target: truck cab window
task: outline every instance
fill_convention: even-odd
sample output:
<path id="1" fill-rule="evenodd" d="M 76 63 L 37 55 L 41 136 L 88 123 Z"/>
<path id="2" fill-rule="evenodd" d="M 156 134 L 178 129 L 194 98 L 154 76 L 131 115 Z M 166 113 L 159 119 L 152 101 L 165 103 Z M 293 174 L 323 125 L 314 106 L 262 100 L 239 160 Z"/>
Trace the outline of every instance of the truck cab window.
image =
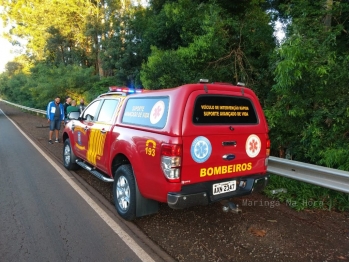
<path id="1" fill-rule="evenodd" d="M 104 122 L 110 122 L 115 112 L 115 110 L 118 104 L 119 104 L 119 100 L 111 99 L 105 99 L 103 103 L 100 110 L 97 121 Z"/>

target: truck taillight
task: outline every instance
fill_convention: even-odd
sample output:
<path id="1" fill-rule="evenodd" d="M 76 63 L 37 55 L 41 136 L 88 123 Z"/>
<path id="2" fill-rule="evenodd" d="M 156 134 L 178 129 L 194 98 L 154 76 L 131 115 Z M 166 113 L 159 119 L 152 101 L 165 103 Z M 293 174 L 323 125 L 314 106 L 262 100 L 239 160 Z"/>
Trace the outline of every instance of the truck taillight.
<path id="1" fill-rule="evenodd" d="M 161 167 L 164 174 L 167 179 L 171 182 L 180 182 L 181 163 L 182 153 L 182 149 L 181 145 L 173 144 L 162 144 L 161 149 Z"/>
<path id="2" fill-rule="evenodd" d="M 266 153 L 265 166 L 268 166 L 268 159 L 270 155 L 270 148 L 271 142 L 270 144 L 270 139 L 267 139 L 266 148 Z"/>
<path id="3" fill-rule="evenodd" d="M 266 154 L 268 158 L 270 155 L 270 148 L 271 144 L 270 143 L 270 139 L 267 139 L 266 148 Z"/>

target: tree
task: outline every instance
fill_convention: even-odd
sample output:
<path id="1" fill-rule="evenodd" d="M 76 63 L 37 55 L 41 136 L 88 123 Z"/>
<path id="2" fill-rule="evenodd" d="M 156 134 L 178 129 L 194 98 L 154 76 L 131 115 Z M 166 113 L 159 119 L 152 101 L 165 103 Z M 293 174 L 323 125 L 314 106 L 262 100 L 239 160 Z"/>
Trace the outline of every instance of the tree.
<path id="1" fill-rule="evenodd" d="M 335 5 L 331 5 L 331 1 L 299 1 L 295 0 L 282 7 L 292 20 L 288 30 L 288 38 L 279 50 L 276 59 L 277 66 L 275 72 L 276 83 L 273 87 L 270 101 L 271 107 L 266 111 L 271 130 L 271 134 L 274 147 L 287 151 L 292 158 L 302 161 L 311 162 L 317 164 L 322 164 L 336 168 L 349 169 L 349 165 L 347 161 L 348 153 L 349 137 L 348 131 L 349 103 L 347 99 L 347 84 L 349 76 L 342 68 L 348 68 L 349 54 L 347 49 L 348 37 L 348 25 L 347 18 L 349 14 L 349 8 L 348 3 L 339 0 Z"/>
<path id="2" fill-rule="evenodd" d="M 145 88 L 164 88 L 189 82 L 195 82 L 204 77 L 214 81 L 221 81 L 232 82 L 243 81 L 249 86 L 255 89 L 261 96 L 265 96 L 271 85 L 271 76 L 266 69 L 268 68 L 268 59 L 276 45 L 273 36 L 273 27 L 269 24 L 270 18 L 258 1 L 246 1 L 243 5 L 238 0 L 234 6 L 227 1 L 198 1 L 180 0 L 178 1 L 168 1 L 163 4 L 163 8 L 150 17 L 145 35 L 145 39 L 153 46 L 152 53 L 142 67 L 141 78 Z M 180 66 L 173 65 L 169 59 L 173 59 L 174 63 L 179 63 Z"/>
<path id="3" fill-rule="evenodd" d="M 79 0 L 63 0 L 59 1 L 43 0 L 17 1 L 11 1 L 1 0 L 3 11 L 1 16 L 7 25 L 12 25 L 11 34 L 9 37 L 13 36 L 17 36 L 27 41 L 26 46 L 36 59 L 41 61 L 47 57 L 46 50 L 47 41 L 50 36 L 50 29 L 53 28 L 69 43 L 69 47 L 73 47 L 78 42 L 80 46 L 85 41 L 84 30 L 85 20 L 90 8 L 89 1 Z"/>

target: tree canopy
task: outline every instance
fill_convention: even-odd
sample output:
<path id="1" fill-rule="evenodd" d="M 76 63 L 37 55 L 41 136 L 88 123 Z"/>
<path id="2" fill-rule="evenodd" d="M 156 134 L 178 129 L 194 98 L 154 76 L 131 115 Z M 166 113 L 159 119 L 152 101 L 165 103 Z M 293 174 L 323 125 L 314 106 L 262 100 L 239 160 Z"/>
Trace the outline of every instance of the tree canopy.
<path id="1" fill-rule="evenodd" d="M 275 77 L 275 82 L 271 90 L 267 112 L 272 137 L 282 151 L 296 159 L 348 170 L 349 166 L 348 158 L 349 134 L 349 112 L 348 89 L 347 85 L 349 76 L 346 70 L 342 70 L 349 67 L 348 32 L 348 25 L 349 6 L 347 1 L 305 1 L 295 0 L 279 6 L 283 13 L 289 17 L 292 21 L 288 27 L 287 38 L 281 47 L 276 50 L 274 61 L 276 65 L 274 73 Z"/>

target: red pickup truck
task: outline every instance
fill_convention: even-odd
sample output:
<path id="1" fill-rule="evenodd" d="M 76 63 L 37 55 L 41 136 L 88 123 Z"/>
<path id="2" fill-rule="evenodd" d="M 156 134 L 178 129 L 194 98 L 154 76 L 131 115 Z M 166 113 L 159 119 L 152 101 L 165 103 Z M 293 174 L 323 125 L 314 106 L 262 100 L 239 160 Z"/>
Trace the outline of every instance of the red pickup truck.
<path id="1" fill-rule="evenodd" d="M 74 112 L 69 115 L 70 120 L 65 127 L 63 134 L 64 145 L 63 152 L 63 164 L 69 171 L 81 166 L 103 181 L 113 183 L 113 193 L 115 206 L 120 216 L 127 220 L 157 212 L 159 202 L 167 203 L 171 208 L 180 209 L 196 205 L 206 205 L 210 203 L 248 194 L 264 188 L 268 181 L 267 166 L 270 147 L 267 123 L 258 99 L 252 90 L 243 86 L 220 83 L 199 82 L 185 85 L 176 88 L 144 92 L 125 95 L 119 91 L 102 94 L 89 104 L 81 114 Z"/>

